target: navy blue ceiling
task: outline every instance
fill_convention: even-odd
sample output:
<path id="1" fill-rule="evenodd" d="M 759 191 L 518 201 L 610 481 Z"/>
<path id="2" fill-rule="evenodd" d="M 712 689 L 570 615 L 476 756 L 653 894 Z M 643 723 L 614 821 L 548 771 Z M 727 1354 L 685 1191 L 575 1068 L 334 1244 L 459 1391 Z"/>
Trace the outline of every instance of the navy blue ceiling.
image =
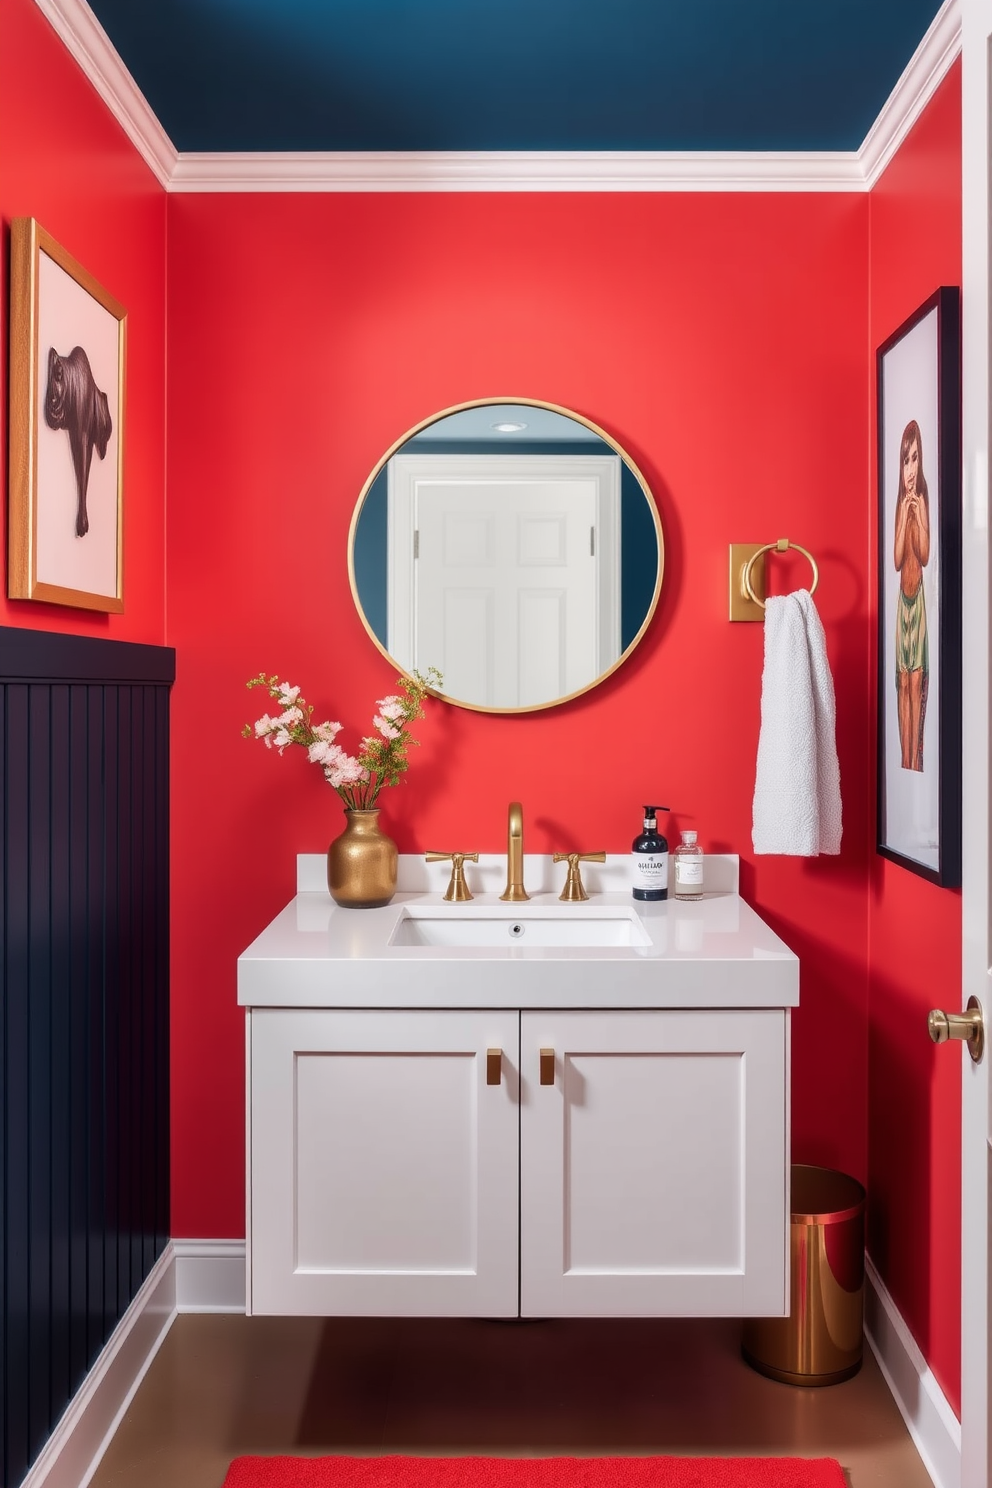
<path id="1" fill-rule="evenodd" d="M 676 0 L 356 0 L 90 0 L 91 6 L 178 151 L 521 150 L 857 150 L 940 7 L 937 0 Z"/>

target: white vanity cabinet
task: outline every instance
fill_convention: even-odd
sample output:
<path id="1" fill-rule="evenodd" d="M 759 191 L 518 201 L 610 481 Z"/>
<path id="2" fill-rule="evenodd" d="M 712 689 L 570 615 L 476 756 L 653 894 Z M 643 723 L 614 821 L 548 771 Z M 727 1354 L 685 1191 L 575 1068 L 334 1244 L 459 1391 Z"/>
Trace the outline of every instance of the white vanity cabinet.
<path id="1" fill-rule="evenodd" d="M 788 1014 L 783 1010 L 524 1011 L 521 1036 L 521 1314 L 525 1316 L 580 1315 L 785 1315 L 787 1303 L 787 1126 Z M 541 1084 L 541 1049 L 545 1049 L 545 1079 L 553 1052 L 553 1085 Z"/>
<path id="2" fill-rule="evenodd" d="M 340 910 L 326 893 L 324 858 L 300 857 L 299 893 L 238 958 L 238 992 L 248 1032 L 247 1310 L 267 1314 L 525 1317 L 635 1315 L 783 1316 L 788 1308 L 790 1015 L 799 998 L 798 958 L 737 894 L 737 860 L 708 858 L 705 900 L 632 907 L 625 857 L 590 868 L 588 904 L 559 903 L 561 869 L 548 860 L 526 859 L 529 902 L 502 903 L 503 858 L 473 864 L 473 900 L 465 905 L 442 900 L 449 867 L 401 856 L 399 890 L 390 905 L 370 910 Z"/>
<path id="3" fill-rule="evenodd" d="M 506 1316 L 598 1315 L 771 1315 L 785 1312 L 788 1018 L 785 1009 L 612 1011 L 252 1009 L 250 1016 L 250 1310 L 259 1313 Z"/>
<path id="4" fill-rule="evenodd" d="M 518 1114 L 519 1016 L 512 1011 L 343 1011 L 254 1009 L 249 1022 L 250 1199 L 249 1310 L 258 1313 L 292 1314 L 517 1316 L 518 1309 Z M 491 1049 L 499 1066 L 500 1084 L 487 1084 Z"/>

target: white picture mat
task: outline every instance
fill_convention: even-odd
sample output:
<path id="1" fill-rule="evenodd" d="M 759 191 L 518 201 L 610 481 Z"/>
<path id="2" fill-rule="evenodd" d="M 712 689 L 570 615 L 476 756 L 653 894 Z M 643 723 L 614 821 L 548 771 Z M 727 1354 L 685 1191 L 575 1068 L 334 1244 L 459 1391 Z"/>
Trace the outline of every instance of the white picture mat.
<path id="1" fill-rule="evenodd" d="M 938 310 L 935 305 L 883 358 L 881 413 L 879 433 L 882 494 L 879 542 L 883 580 L 881 587 L 882 656 L 879 679 L 884 752 L 884 846 L 937 871 L 940 865 L 939 820 L 940 748 L 940 625 L 941 589 L 938 366 Z M 923 770 L 902 769 L 897 712 L 895 645 L 899 576 L 894 563 L 895 510 L 899 487 L 900 440 L 907 424 L 915 418 L 921 434 L 921 466 L 929 492 L 930 558 L 923 575 L 929 655 L 929 686 L 924 729 Z"/>
<path id="2" fill-rule="evenodd" d="M 36 577 L 38 582 L 95 595 L 112 596 L 118 594 L 118 482 L 120 426 L 120 322 L 43 250 L 38 251 L 38 384 Z M 76 535 L 77 490 L 68 431 L 51 429 L 44 417 L 50 347 L 65 357 L 78 345 L 85 350 L 97 387 L 106 393 L 113 427 L 104 459 L 94 448 L 87 490 L 88 531 L 82 539 Z"/>

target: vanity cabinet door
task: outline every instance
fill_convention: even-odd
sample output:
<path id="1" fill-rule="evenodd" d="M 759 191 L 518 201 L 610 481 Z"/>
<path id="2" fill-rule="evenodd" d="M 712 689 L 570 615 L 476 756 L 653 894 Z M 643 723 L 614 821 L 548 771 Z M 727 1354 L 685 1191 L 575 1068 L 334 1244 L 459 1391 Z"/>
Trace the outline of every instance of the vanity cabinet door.
<path id="1" fill-rule="evenodd" d="M 274 1314 L 434 1315 L 515 1316 L 518 1311 L 518 1119 L 519 1013 L 507 1011 L 320 1011 L 252 1009 L 249 1026 L 250 1101 L 249 1312 Z M 486 1056 L 501 1049 L 496 1085 L 496 1060 Z"/>
<path id="2" fill-rule="evenodd" d="M 788 1016 L 784 1010 L 523 1013 L 521 1029 L 521 1311 L 524 1316 L 585 1315 L 786 1315 L 787 1302 L 787 1130 Z M 553 1050 L 553 1084 L 541 1084 L 541 1050 Z M 545 1053 L 545 1078 L 552 1071 Z"/>

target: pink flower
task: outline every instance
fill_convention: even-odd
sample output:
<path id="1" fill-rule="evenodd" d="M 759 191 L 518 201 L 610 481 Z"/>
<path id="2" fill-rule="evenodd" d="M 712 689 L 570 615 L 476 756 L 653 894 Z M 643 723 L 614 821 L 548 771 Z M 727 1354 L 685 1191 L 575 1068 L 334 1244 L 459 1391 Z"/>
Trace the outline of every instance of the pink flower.
<path id="1" fill-rule="evenodd" d="M 245 723 L 241 734 L 263 740 L 267 747 L 282 753 L 292 745 L 304 748 L 309 762 L 316 765 L 350 810 L 372 809 L 384 785 L 393 785 L 407 768 L 408 725 L 423 715 L 421 705 L 428 688 L 440 684 L 440 675 L 432 667 L 426 677 L 400 678 L 401 694 L 389 694 L 377 701 L 372 734 L 362 738 L 354 756 L 347 754 L 335 741 L 343 726 L 337 721 L 312 722 L 313 711 L 298 687 L 263 673 L 249 680 L 248 687 L 262 686 L 279 707 L 276 716 L 264 715 L 252 725 Z"/>
<path id="2" fill-rule="evenodd" d="M 273 719 L 267 713 L 257 720 L 254 726 L 256 738 L 264 738 L 265 743 L 267 748 L 272 748 L 272 743 L 271 734 L 275 732 L 276 725 Z"/>
<path id="3" fill-rule="evenodd" d="M 313 727 L 313 733 L 318 739 L 331 744 L 342 727 L 341 723 L 325 721 Z"/>
<path id="4" fill-rule="evenodd" d="M 336 789 L 365 781 L 369 778 L 368 773 L 356 758 L 348 756 L 338 745 L 329 746 L 328 758 L 324 763 L 324 774 L 329 783 Z"/>

